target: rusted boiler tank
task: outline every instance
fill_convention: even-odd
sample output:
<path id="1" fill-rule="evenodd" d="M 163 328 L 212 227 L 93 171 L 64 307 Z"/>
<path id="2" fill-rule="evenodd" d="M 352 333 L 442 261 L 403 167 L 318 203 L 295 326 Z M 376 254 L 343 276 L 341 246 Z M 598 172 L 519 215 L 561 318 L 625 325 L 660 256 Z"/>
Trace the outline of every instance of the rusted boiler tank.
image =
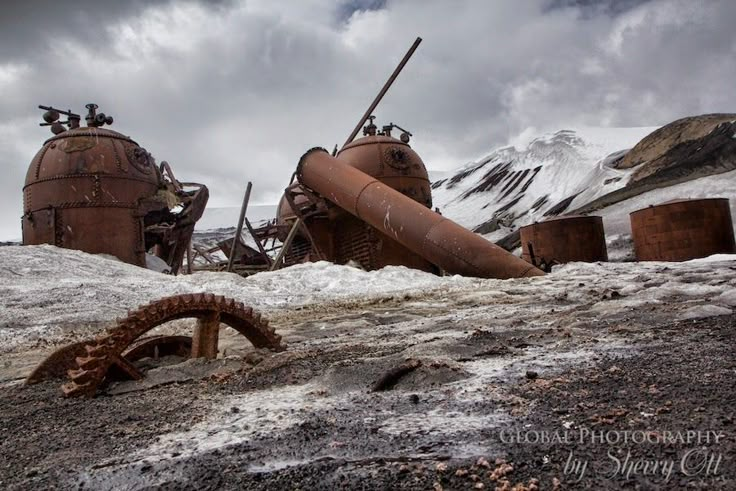
<path id="1" fill-rule="evenodd" d="M 146 251 L 153 251 L 167 263 L 174 273 L 178 269 L 189 242 L 196 221 L 202 214 L 208 198 L 207 188 L 199 184 L 183 185 L 176 180 L 165 162 L 159 168 L 150 154 L 129 137 L 101 126 L 111 124 L 113 119 L 97 111 L 97 105 L 87 104 L 86 127 L 80 127 L 80 115 L 44 106 L 44 125 L 51 126 L 54 136 L 47 140 L 33 159 L 27 173 L 23 194 L 22 232 L 24 245 L 48 244 L 95 253 L 111 254 L 128 263 L 146 266 Z M 58 121 L 62 114 L 68 116 L 67 122 Z"/>
<path id="2" fill-rule="evenodd" d="M 709 199 L 675 200 L 638 210 L 630 214 L 633 241 L 637 260 L 642 261 L 684 261 L 720 253 L 736 253 L 733 225 L 728 199 L 722 198 Z"/>
<path id="3" fill-rule="evenodd" d="M 432 210 L 431 192 L 426 169 L 421 159 L 408 145 L 409 133 L 403 130 L 401 139 L 392 138 L 391 133 L 397 126 L 388 124 L 378 133 L 372 121 L 364 129 L 364 137 L 348 144 L 333 157 L 323 149 L 311 149 L 300 159 L 296 174 L 298 182 L 288 187 L 279 209 L 279 220 L 283 223 L 298 219 L 302 221 L 298 245 L 292 247 L 288 262 L 323 259 L 339 263 L 357 260 L 365 269 L 374 269 L 389 265 L 402 265 L 420 270 L 481 277 L 506 278 L 542 275 L 542 271 Z"/>
<path id="4" fill-rule="evenodd" d="M 279 205 L 279 223 L 287 223 L 297 216 L 288 202 L 293 201 L 297 209 L 305 210 L 311 206 L 323 209 L 324 213 L 311 214 L 305 218 L 305 225 L 316 247 L 311 246 L 309 237 L 302 230 L 295 240 L 288 261 L 292 263 L 307 259 L 324 259 L 341 264 L 354 260 L 367 270 L 376 269 L 389 265 L 401 265 L 431 272 L 438 272 L 436 266 L 409 250 L 395 239 L 381 233 L 364 221 L 352 215 L 338 204 L 329 208 L 301 185 L 289 189 Z M 347 145 L 337 154 L 337 158 L 348 166 L 361 171 L 403 194 L 427 209 L 431 209 L 432 203 L 430 185 L 426 168 L 420 157 L 408 144 L 408 133 L 404 133 L 403 141 L 391 136 L 392 125 L 378 132 L 372 122 L 366 127 L 365 136 Z"/>

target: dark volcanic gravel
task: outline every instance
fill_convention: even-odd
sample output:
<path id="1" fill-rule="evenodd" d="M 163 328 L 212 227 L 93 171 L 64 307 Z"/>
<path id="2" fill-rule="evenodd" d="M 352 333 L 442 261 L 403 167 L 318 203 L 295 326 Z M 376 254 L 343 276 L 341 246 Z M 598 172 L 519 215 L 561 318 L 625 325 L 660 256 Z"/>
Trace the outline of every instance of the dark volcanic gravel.
<path id="1" fill-rule="evenodd" d="M 534 441 L 535 432 L 565 432 L 564 422 L 574 422 L 568 433 L 573 441 L 568 444 L 525 443 L 507 446 L 509 460 L 517 463 L 514 478 L 536 477 L 547 483 L 557 476 L 565 489 L 679 489 L 690 488 L 713 489 L 736 489 L 736 426 L 736 357 L 733 352 L 736 335 L 736 315 L 677 323 L 657 328 L 662 342 L 646 348 L 642 354 L 629 358 L 604 357 L 593 367 L 561 374 L 557 379 L 520 384 L 514 393 L 535 402 L 529 417 L 519 421 L 508 433 L 522 441 Z M 688 431 L 701 435 L 700 446 L 693 435 L 690 443 L 684 442 Z M 640 439 L 645 433 L 654 441 L 642 443 Z M 580 481 L 581 468 L 586 462 L 587 467 Z M 653 465 L 656 460 L 663 464 L 656 470 Z M 623 441 L 629 431 L 630 442 Z"/>
<path id="2" fill-rule="evenodd" d="M 261 361 L 256 367 L 220 383 L 210 381 L 164 386 L 141 392 L 79 401 L 60 398 L 57 383 L 5 388 L 0 401 L 0 489 L 54 488 L 259 489 L 508 489 L 642 489 L 736 489 L 734 422 L 736 361 L 733 348 L 736 331 L 736 315 L 652 327 L 650 333 L 631 333 L 631 342 L 640 349 L 631 356 L 595 355 L 586 363 L 557 373 L 524 366 L 513 379 L 502 380 L 477 399 L 459 399 L 441 384 L 462 381 L 465 373 L 454 365 L 426 364 L 391 390 L 373 394 L 366 389 L 381 375 L 404 359 L 397 349 L 347 345 L 344 350 L 308 350 Z M 212 413 L 213 401 L 263 388 L 264 380 L 279 387 L 303 383 L 317 378 L 345 396 L 341 406 L 305 411 L 299 422 L 281 431 L 258 432 L 249 440 L 192 455 L 168 455 L 162 460 L 123 460 L 135 450 L 151 446 L 161 435 L 186 430 Z M 438 410 L 463 415 L 505 413 L 512 415 L 509 423 L 486 428 L 461 428 L 448 436 L 419 429 L 389 433 L 378 431 L 386 417 L 400 415 L 427 417 Z M 495 334 L 484 332 L 471 333 L 442 348 L 458 364 L 523 352 L 528 346 L 526 333 L 521 330 Z M 696 443 L 657 442 L 667 431 L 676 436 L 690 432 L 722 434 L 717 444 L 713 435 L 700 454 Z M 624 431 L 654 439 L 655 443 L 627 444 L 595 440 L 590 433 L 620 438 Z M 568 442 L 529 442 L 542 433 L 568 435 Z M 659 461 L 658 475 L 644 475 L 643 462 Z M 689 450 L 692 456 L 689 477 L 678 467 Z M 630 450 L 629 466 L 616 473 L 612 456 L 622 462 Z M 710 469 L 696 467 L 699 454 L 712 458 Z M 668 480 L 662 477 L 662 465 L 675 463 Z M 540 335 L 532 341 L 540 349 L 551 341 Z M 577 480 L 584 463 L 586 472 Z M 526 435 L 526 441 L 510 442 Z M 576 461 L 578 473 L 570 471 Z"/>

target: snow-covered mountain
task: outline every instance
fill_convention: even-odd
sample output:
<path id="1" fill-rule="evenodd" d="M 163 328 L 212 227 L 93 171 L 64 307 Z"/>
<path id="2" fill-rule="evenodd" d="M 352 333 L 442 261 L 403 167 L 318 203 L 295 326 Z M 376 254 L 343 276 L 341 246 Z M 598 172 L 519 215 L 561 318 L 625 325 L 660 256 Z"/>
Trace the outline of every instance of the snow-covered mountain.
<path id="1" fill-rule="evenodd" d="M 497 240 L 522 226 L 540 220 L 562 203 L 574 208 L 626 185 L 633 169 L 614 169 L 613 164 L 646 135 L 657 129 L 650 127 L 636 128 L 587 128 L 575 130 L 563 130 L 536 138 L 523 147 L 508 146 L 497 149 L 478 161 L 467 164 L 450 177 L 433 183 L 433 199 L 444 215 L 492 240 Z"/>
<path id="2" fill-rule="evenodd" d="M 444 215 L 510 249 L 517 246 L 519 228 L 549 216 L 580 213 L 602 215 L 609 244 L 613 243 L 625 249 L 630 232 L 629 212 L 674 199 L 727 197 L 736 197 L 736 115 L 719 114 L 684 118 L 660 128 L 586 128 L 575 130 L 563 130 L 536 138 L 525 145 L 501 147 L 480 160 L 465 165 L 451 176 L 434 182 L 432 186 L 434 202 Z M 622 258 L 631 254 L 624 250 L 613 252 L 613 258 Z M 732 215 L 736 218 L 736 200 L 731 199 Z"/>

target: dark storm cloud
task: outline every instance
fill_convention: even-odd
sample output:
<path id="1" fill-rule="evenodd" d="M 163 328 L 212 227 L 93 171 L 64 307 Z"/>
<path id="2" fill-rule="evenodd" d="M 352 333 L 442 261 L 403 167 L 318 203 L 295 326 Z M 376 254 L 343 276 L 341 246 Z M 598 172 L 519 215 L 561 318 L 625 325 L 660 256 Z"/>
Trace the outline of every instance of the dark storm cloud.
<path id="1" fill-rule="evenodd" d="M 403 0 L 375 1 L 290 0 L 234 0 L 225 2 L 49 2 L 27 2 L 23 11 L 3 11 L 0 59 L 0 163 L 8 177 L 0 185 L 0 236 L 19 236 L 22 179 L 30 159 L 49 132 L 37 126 L 40 119 L 39 102 L 82 110 L 86 102 L 95 102 L 116 120 L 112 128 L 132 136 L 161 160 L 169 160 L 180 179 L 207 183 L 213 205 L 238 204 L 246 181 L 254 180 L 253 203 L 275 203 L 303 151 L 315 145 L 330 147 L 343 141 L 416 35 L 425 40 L 378 109 L 379 123 L 395 122 L 415 133 L 413 144 L 431 168 L 457 166 L 522 133 L 529 134 L 578 125 L 655 126 L 687 114 L 735 110 L 731 82 L 736 76 L 732 27 L 736 21 L 736 1 L 692 2 L 685 0 L 635 2 L 542 0 L 484 1 Z"/>
<path id="2" fill-rule="evenodd" d="M 581 15 L 588 17 L 602 13 L 610 15 L 617 15 L 632 9 L 652 0 L 548 0 L 547 9 L 572 8 L 579 9 Z"/>
<path id="3" fill-rule="evenodd" d="M 340 5 L 337 11 L 339 20 L 344 21 L 350 18 L 355 12 L 368 11 L 373 11 L 383 9 L 386 5 L 386 0 L 344 0 Z"/>
<path id="4" fill-rule="evenodd" d="M 139 12 L 147 5 L 154 3 L 167 3 L 162 0 L 147 2 L 141 0 L 121 1 L 79 0 L 58 1 L 27 0 L 19 1 L 3 2 L 2 11 L 0 18 L 0 59 L 11 60 L 24 60 L 32 53 L 44 50 L 58 38 L 74 37 L 85 42 L 96 43 L 107 38 L 105 27 L 113 20 Z"/>

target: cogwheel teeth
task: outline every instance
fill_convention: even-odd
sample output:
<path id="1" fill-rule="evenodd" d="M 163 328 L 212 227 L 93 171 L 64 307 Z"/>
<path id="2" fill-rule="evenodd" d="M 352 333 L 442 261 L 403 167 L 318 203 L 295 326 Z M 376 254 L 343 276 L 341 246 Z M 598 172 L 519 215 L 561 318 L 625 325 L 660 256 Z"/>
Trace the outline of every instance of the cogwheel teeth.
<path id="1" fill-rule="evenodd" d="M 77 357 L 73 368 L 68 371 L 71 381 L 62 386 L 63 395 L 92 397 L 103 383 L 111 366 L 134 341 L 149 331 L 169 321 L 188 317 L 199 318 L 220 313 L 220 322 L 228 325 L 247 337 L 255 347 L 283 351 L 286 347 L 266 319 L 262 319 L 260 314 L 234 299 L 208 293 L 177 295 L 160 299 L 129 313 L 128 317 L 119 320 L 115 327 L 108 329 L 108 334 L 98 339 L 92 344 L 85 346 L 87 356 Z"/>

